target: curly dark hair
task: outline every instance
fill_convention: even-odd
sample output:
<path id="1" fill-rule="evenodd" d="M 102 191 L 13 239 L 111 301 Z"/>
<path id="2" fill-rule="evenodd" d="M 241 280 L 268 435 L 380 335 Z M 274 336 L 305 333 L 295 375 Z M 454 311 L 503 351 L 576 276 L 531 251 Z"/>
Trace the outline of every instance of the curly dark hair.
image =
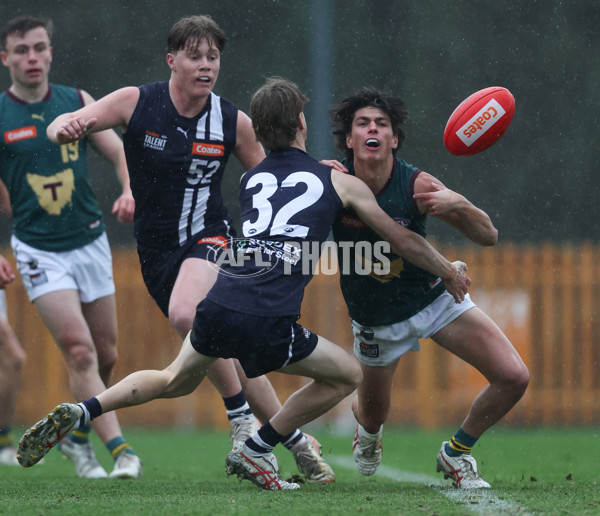
<path id="1" fill-rule="evenodd" d="M 348 148 L 346 144 L 346 136 L 351 133 L 352 124 L 356 111 L 364 107 L 372 107 L 380 109 L 390 117 L 393 134 L 398 136 L 398 147 L 392 151 L 395 155 L 405 139 L 405 134 L 402 127 L 408 116 L 408 109 L 403 99 L 382 92 L 371 86 L 367 86 L 355 92 L 328 110 L 332 121 L 333 132 L 336 142 L 336 146 L 348 159 L 352 159 L 354 154 L 352 149 Z"/>

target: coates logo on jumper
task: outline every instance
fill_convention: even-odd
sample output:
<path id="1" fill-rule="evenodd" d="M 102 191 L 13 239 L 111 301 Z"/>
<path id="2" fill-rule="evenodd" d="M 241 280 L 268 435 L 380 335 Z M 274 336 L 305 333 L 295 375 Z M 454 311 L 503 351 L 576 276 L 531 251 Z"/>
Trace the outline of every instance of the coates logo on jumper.
<path id="1" fill-rule="evenodd" d="M 210 244 L 226 249 L 228 248 L 229 241 L 226 237 L 220 236 L 210 236 L 202 238 L 198 241 L 198 244 Z"/>
<path id="2" fill-rule="evenodd" d="M 340 216 L 339 220 L 342 225 L 353 228 L 358 229 L 363 229 L 367 227 L 366 225 L 358 216 L 345 213 Z"/>
<path id="3" fill-rule="evenodd" d="M 457 135 L 464 144 L 469 147 L 491 128 L 505 113 L 503 107 L 493 98 L 481 109 L 465 124 L 456 132 Z"/>
<path id="4" fill-rule="evenodd" d="M 4 133 L 4 138 L 6 143 L 13 143 L 21 140 L 33 138 L 37 137 L 37 131 L 35 126 L 30 126 L 11 130 Z"/>
<path id="5" fill-rule="evenodd" d="M 224 156 L 225 150 L 224 145 L 203 143 L 197 142 L 193 143 L 192 153 L 195 155 L 205 156 L 216 157 Z"/>

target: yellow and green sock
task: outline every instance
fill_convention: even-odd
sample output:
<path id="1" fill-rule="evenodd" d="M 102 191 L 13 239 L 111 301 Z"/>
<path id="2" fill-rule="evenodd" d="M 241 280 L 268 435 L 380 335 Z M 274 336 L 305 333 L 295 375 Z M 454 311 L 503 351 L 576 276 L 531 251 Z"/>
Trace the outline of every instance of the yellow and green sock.
<path id="1" fill-rule="evenodd" d="M 73 442 L 77 444 L 86 444 L 89 440 L 89 435 L 91 431 L 91 425 L 84 425 L 73 431 L 69 434 L 69 439 Z"/>
<path id="2" fill-rule="evenodd" d="M 461 426 L 455 433 L 445 447 L 445 453 L 451 457 L 456 457 L 465 454 L 470 455 L 472 449 L 478 438 L 472 436 L 463 431 Z"/>
<path id="3" fill-rule="evenodd" d="M 112 457 L 116 460 L 118 456 L 124 453 L 128 453 L 134 455 L 136 455 L 134 451 L 131 447 L 125 440 L 121 435 L 112 439 L 105 444 Z"/>
<path id="4" fill-rule="evenodd" d="M 11 446 L 12 444 L 11 427 L 4 427 L 0 428 L 0 449 Z"/>

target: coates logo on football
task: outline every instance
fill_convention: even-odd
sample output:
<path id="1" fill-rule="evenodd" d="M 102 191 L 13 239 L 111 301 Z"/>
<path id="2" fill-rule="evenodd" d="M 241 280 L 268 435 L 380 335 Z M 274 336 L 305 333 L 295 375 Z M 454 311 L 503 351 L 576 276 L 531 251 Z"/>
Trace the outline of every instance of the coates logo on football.
<path id="1" fill-rule="evenodd" d="M 18 128 L 4 133 L 4 138 L 6 143 L 13 143 L 22 140 L 37 137 L 37 131 L 35 126 L 27 126 L 29 127 Z"/>
<path id="2" fill-rule="evenodd" d="M 193 143 L 192 153 L 195 155 L 214 157 L 224 156 L 225 152 L 224 145 L 203 143 L 197 142 Z"/>
<path id="3" fill-rule="evenodd" d="M 469 147 L 491 128 L 505 113 L 504 109 L 493 97 L 489 102 L 484 105 L 473 117 L 455 133 L 465 145 Z"/>

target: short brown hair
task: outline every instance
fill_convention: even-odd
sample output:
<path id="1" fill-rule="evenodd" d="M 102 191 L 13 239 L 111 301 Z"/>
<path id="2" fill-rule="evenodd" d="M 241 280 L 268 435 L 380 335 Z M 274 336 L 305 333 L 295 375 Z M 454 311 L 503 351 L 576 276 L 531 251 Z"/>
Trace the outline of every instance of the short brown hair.
<path id="1" fill-rule="evenodd" d="M 176 52 L 188 48 L 194 49 L 200 44 L 202 40 L 206 40 L 210 46 L 215 46 L 221 53 L 227 40 L 225 33 L 213 19 L 208 15 L 197 15 L 181 18 L 175 23 L 168 34 L 167 43 L 167 52 Z"/>
<path id="2" fill-rule="evenodd" d="M 295 83 L 279 77 L 272 77 L 267 79 L 264 85 L 256 91 L 251 100 L 250 111 L 252 122 L 258 141 L 269 151 L 289 147 L 291 142 L 295 139 L 298 128 L 298 118 L 303 109 L 304 105 L 309 99 L 299 89 Z"/>
<path id="3" fill-rule="evenodd" d="M 18 34 L 21 38 L 29 31 L 38 27 L 43 27 L 46 31 L 50 40 L 51 40 L 53 32 L 53 25 L 51 20 L 46 20 L 32 16 L 27 15 L 23 15 L 12 19 L 3 26 L 0 32 L 0 49 L 4 51 L 6 50 L 6 42 L 9 35 Z"/>

